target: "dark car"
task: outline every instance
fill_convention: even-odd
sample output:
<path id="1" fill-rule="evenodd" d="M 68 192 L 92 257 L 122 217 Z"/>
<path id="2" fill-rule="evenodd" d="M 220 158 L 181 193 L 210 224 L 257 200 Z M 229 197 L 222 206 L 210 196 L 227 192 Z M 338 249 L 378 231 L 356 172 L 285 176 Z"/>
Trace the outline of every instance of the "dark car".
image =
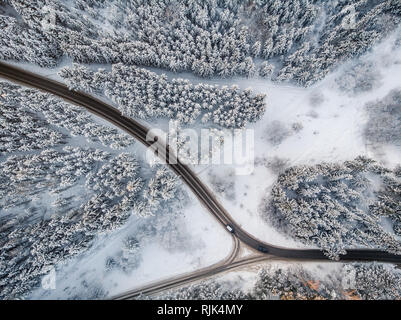
<path id="1" fill-rule="evenodd" d="M 268 253 L 269 252 L 268 249 L 262 246 L 258 246 L 258 250 L 264 253 Z"/>

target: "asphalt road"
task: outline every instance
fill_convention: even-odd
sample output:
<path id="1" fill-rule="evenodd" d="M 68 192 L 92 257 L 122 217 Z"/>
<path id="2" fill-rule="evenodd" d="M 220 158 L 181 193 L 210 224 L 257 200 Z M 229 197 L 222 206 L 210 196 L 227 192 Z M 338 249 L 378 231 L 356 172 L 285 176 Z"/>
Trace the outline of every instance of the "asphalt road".
<path id="1" fill-rule="evenodd" d="M 69 90 L 67 86 L 63 84 L 0 62 L 0 77 L 56 95 L 73 104 L 84 107 L 89 111 L 94 114 L 101 117 L 125 131 L 147 146 L 153 145 L 154 141 L 147 141 L 146 139 L 149 129 L 138 122 L 124 116 L 115 108 L 93 97 L 81 92 Z M 235 229 L 233 235 L 242 243 L 254 249 L 259 251 L 261 246 L 267 249 L 267 255 L 271 256 L 295 260 L 327 260 L 328 258 L 319 249 L 295 249 L 282 247 L 266 243 L 256 238 L 241 228 L 231 217 L 228 213 L 217 200 L 207 186 L 200 181 L 196 174 L 178 160 L 176 164 L 168 164 L 171 169 L 183 180 L 200 201 L 217 220 L 225 227 L 229 225 Z M 340 257 L 340 261 L 376 261 L 396 263 L 401 263 L 401 256 L 388 253 L 380 250 L 362 249 L 349 249 L 346 254 Z M 170 155 L 168 148 L 166 154 L 157 155 L 162 158 L 168 159 Z M 157 142 L 163 145 L 163 142 L 159 141 Z M 223 264 L 226 268 L 227 263 Z"/>

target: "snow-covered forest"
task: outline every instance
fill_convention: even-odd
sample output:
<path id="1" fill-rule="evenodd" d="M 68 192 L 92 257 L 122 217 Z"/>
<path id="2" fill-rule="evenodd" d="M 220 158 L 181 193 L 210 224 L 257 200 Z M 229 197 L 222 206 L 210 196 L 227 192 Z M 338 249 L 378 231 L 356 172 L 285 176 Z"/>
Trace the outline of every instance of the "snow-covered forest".
<path id="1" fill-rule="evenodd" d="M 191 141 L 180 134 L 186 129 L 211 129 L 212 147 L 207 146 L 207 156 L 221 153 L 225 143 L 221 135 L 226 129 L 251 129 L 255 142 L 254 172 L 237 177 L 235 164 L 219 165 L 199 164 L 190 166 L 242 228 L 261 240 L 281 246 L 319 248 L 334 261 L 349 248 L 379 248 L 388 252 L 401 254 L 401 4 L 398 0 L 246 0 L 31 0 L 0 0 L 0 60 L 64 83 L 72 90 L 83 91 L 110 103 L 124 115 L 149 126 L 165 128 L 167 121 L 176 125 L 177 149 L 181 160 L 190 155 Z M 145 162 L 146 150 L 129 135 L 78 107 L 45 93 L 1 80 L 0 85 L 0 298 L 64 298 L 77 299 L 106 298 L 142 284 L 204 267 L 223 259 L 230 251 L 230 236 L 199 203 L 183 184 L 181 179 L 165 166 Z M 337 267 L 329 277 L 320 275 L 330 264 L 321 265 L 319 270 L 296 266 L 264 267 L 244 288 L 229 281 L 208 281 L 160 295 L 168 299 L 400 299 L 400 272 L 390 265 L 374 264 L 339 265 L 332 261 Z M 42 289 L 41 281 L 53 271 L 57 272 L 57 290 Z M 355 288 L 346 289 L 340 281 L 350 272 L 355 275 Z"/>
<path id="2" fill-rule="evenodd" d="M 132 215 L 144 218 L 162 214 L 162 207 L 175 208 L 173 202 L 181 200 L 184 205 L 186 197 L 178 179 L 164 166 L 149 167 L 145 162 L 137 160 L 132 154 L 133 139 L 115 129 L 97 123 L 81 108 L 70 105 L 47 94 L 2 82 L 0 86 L 1 120 L 0 191 L 1 226 L 0 231 L 0 294 L 2 298 L 14 298 L 23 296 L 39 285 L 42 277 L 58 264 L 86 251 L 98 236 L 122 227 Z M 139 241 L 132 237 L 124 241 L 132 256 L 127 263 L 139 258 Z M 173 213 L 167 223 L 174 223 Z M 115 149 L 123 149 L 131 153 L 119 152 Z M 157 230 L 162 230 L 162 220 Z"/>
<path id="3" fill-rule="evenodd" d="M 261 75 L 279 81 L 291 80 L 304 85 L 309 85 L 321 79 L 339 64 L 366 51 L 399 25 L 401 14 L 401 5 L 398 0 L 377 1 L 373 0 L 343 0 L 339 1 L 301 0 L 283 2 L 278 0 L 264 1 L 222 1 L 218 0 L 198 1 L 151 1 L 147 0 L 125 1 L 89 1 L 76 0 L 65 3 L 59 0 L 37 0 L 28 2 L 19 0 L 2 0 L 5 14 L 1 18 L 2 29 L 0 59 L 27 61 L 44 66 L 56 66 L 63 56 L 68 56 L 76 62 L 87 63 L 123 63 L 127 65 L 153 66 L 176 72 L 188 71 L 203 77 L 217 76 L 221 77 Z"/>
<path id="4" fill-rule="evenodd" d="M 332 273 L 324 271 L 324 265 L 288 265 L 276 263 L 278 264 L 268 264 L 260 268 L 258 272 L 252 271 L 239 271 L 238 276 L 234 274 L 198 283 L 165 293 L 156 297 L 158 299 L 169 299 L 188 300 L 192 299 L 207 300 L 324 300 L 392 300 L 399 299 L 401 295 L 401 272 L 392 266 L 378 263 L 357 263 L 336 266 Z M 143 296 L 138 299 L 147 299 Z"/>
<path id="5" fill-rule="evenodd" d="M 108 72 L 104 70 L 92 71 L 80 65 L 74 64 L 74 66 L 63 68 L 60 72 L 60 76 L 66 80 L 71 89 L 104 94 L 108 98 L 117 104 L 121 113 L 129 117 L 146 119 L 165 118 L 178 120 L 182 124 L 191 124 L 199 117 L 204 124 L 211 122 L 224 128 L 244 128 L 248 122 L 254 122 L 260 119 L 265 110 L 264 95 L 253 96 L 250 90 L 239 91 L 236 86 L 220 88 L 216 86 L 204 84 L 192 85 L 189 81 L 181 78 L 168 81 L 165 75 L 160 76 L 143 68 L 118 64 L 112 66 L 112 71 Z"/>
<path id="6" fill-rule="evenodd" d="M 400 167 L 396 168 L 394 172 L 379 165 L 370 159 L 361 157 L 352 161 L 336 164 L 320 164 L 311 167 L 305 166 L 291 167 L 279 176 L 277 183 L 272 187 L 271 194 L 264 204 L 266 217 L 276 226 L 289 235 L 307 243 L 317 245 L 332 259 L 337 259 L 340 254 L 346 254 L 346 249 L 363 245 L 377 247 L 396 254 L 401 254 L 401 244 L 398 239 L 401 227 L 399 214 L 401 201 L 401 182 L 399 173 Z M 395 234 L 386 231 L 382 223 L 387 218 Z"/>

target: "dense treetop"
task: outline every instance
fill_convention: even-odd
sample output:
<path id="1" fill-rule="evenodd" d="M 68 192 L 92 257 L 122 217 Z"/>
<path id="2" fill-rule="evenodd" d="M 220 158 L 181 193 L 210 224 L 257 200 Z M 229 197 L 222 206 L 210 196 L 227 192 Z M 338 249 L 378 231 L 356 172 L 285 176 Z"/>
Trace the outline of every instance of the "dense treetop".
<path id="1" fill-rule="evenodd" d="M 400 234 L 400 215 L 401 183 L 397 169 L 392 171 L 367 158 L 360 157 L 355 160 L 337 164 L 324 163 L 313 166 L 298 166 L 290 168 L 280 175 L 271 192 L 271 196 L 263 202 L 262 207 L 263 216 L 288 235 L 308 244 L 316 245 L 322 249 L 329 258 L 338 259 L 339 255 L 346 253 L 346 248 L 366 246 L 380 248 L 398 255 L 401 251 L 401 243 L 397 238 Z M 384 229 L 382 218 L 390 219 L 394 233 Z"/>
<path id="2" fill-rule="evenodd" d="M 239 1 L 199 0 L 186 1 L 178 0 L 87 1 L 77 0 L 68 3 L 58 0 L 37 0 L 33 1 L 11 0 L 1 2 L 6 9 L 0 19 L 3 30 L 0 39 L 0 59 L 29 61 L 44 66 L 54 66 L 62 56 L 67 55 L 77 62 L 90 63 L 119 63 L 158 67 L 174 71 L 189 71 L 203 77 L 217 76 L 228 77 L 236 75 L 252 77 L 259 72 L 262 77 L 272 77 L 277 81 L 292 80 L 303 85 L 309 85 L 322 78 L 338 64 L 364 52 L 399 25 L 401 14 L 401 3 L 396 0 L 343 0 L 339 1 L 305 0 L 288 1 L 270 0 Z"/>

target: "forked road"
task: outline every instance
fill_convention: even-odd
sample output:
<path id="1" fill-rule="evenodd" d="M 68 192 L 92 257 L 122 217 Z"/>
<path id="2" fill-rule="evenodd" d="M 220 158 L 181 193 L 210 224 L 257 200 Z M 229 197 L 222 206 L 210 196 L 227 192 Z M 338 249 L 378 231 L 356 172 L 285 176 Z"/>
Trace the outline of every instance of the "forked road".
<path id="1" fill-rule="evenodd" d="M 84 93 L 70 90 L 66 85 L 0 62 L 0 77 L 50 93 L 60 97 L 67 101 L 79 106 L 85 107 L 90 112 L 107 120 L 131 135 L 147 146 L 151 146 L 155 142 L 146 140 L 149 129 L 138 122 L 124 116 L 115 108 L 99 100 Z M 234 231 L 232 235 L 242 243 L 256 250 L 260 250 L 262 246 L 269 256 L 277 257 L 296 260 L 327 260 L 327 257 L 319 249 L 296 249 L 286 248 L 266 243 L 259 240 L 245 231 L 233 220 L 229 214 L 220 204 L 206 185 L 202 183 L 195 173 L 190 170 L 189 167 L 177 160 L 176 164 L 168 164 L 173 171 L 183 180 L 200 201 L 219 222 L 226 228 L 228 224 Z M 401 263 L 401 255 L 395 255 L 380 250 L 362 249 L 349 249 L 346 254 L 339 258 L 343 261 L 376 261 L 396 263 Z M 210 275 L 211 272 L 216 273 L 221 271 L 209 268 L 204 276 Z M 169 153 L 168 148 L 166 154 L 159 154 L 160 157 L 168 159 Z M 234 261 L 226 261 L 224 267 L 232 263 Z"/>

